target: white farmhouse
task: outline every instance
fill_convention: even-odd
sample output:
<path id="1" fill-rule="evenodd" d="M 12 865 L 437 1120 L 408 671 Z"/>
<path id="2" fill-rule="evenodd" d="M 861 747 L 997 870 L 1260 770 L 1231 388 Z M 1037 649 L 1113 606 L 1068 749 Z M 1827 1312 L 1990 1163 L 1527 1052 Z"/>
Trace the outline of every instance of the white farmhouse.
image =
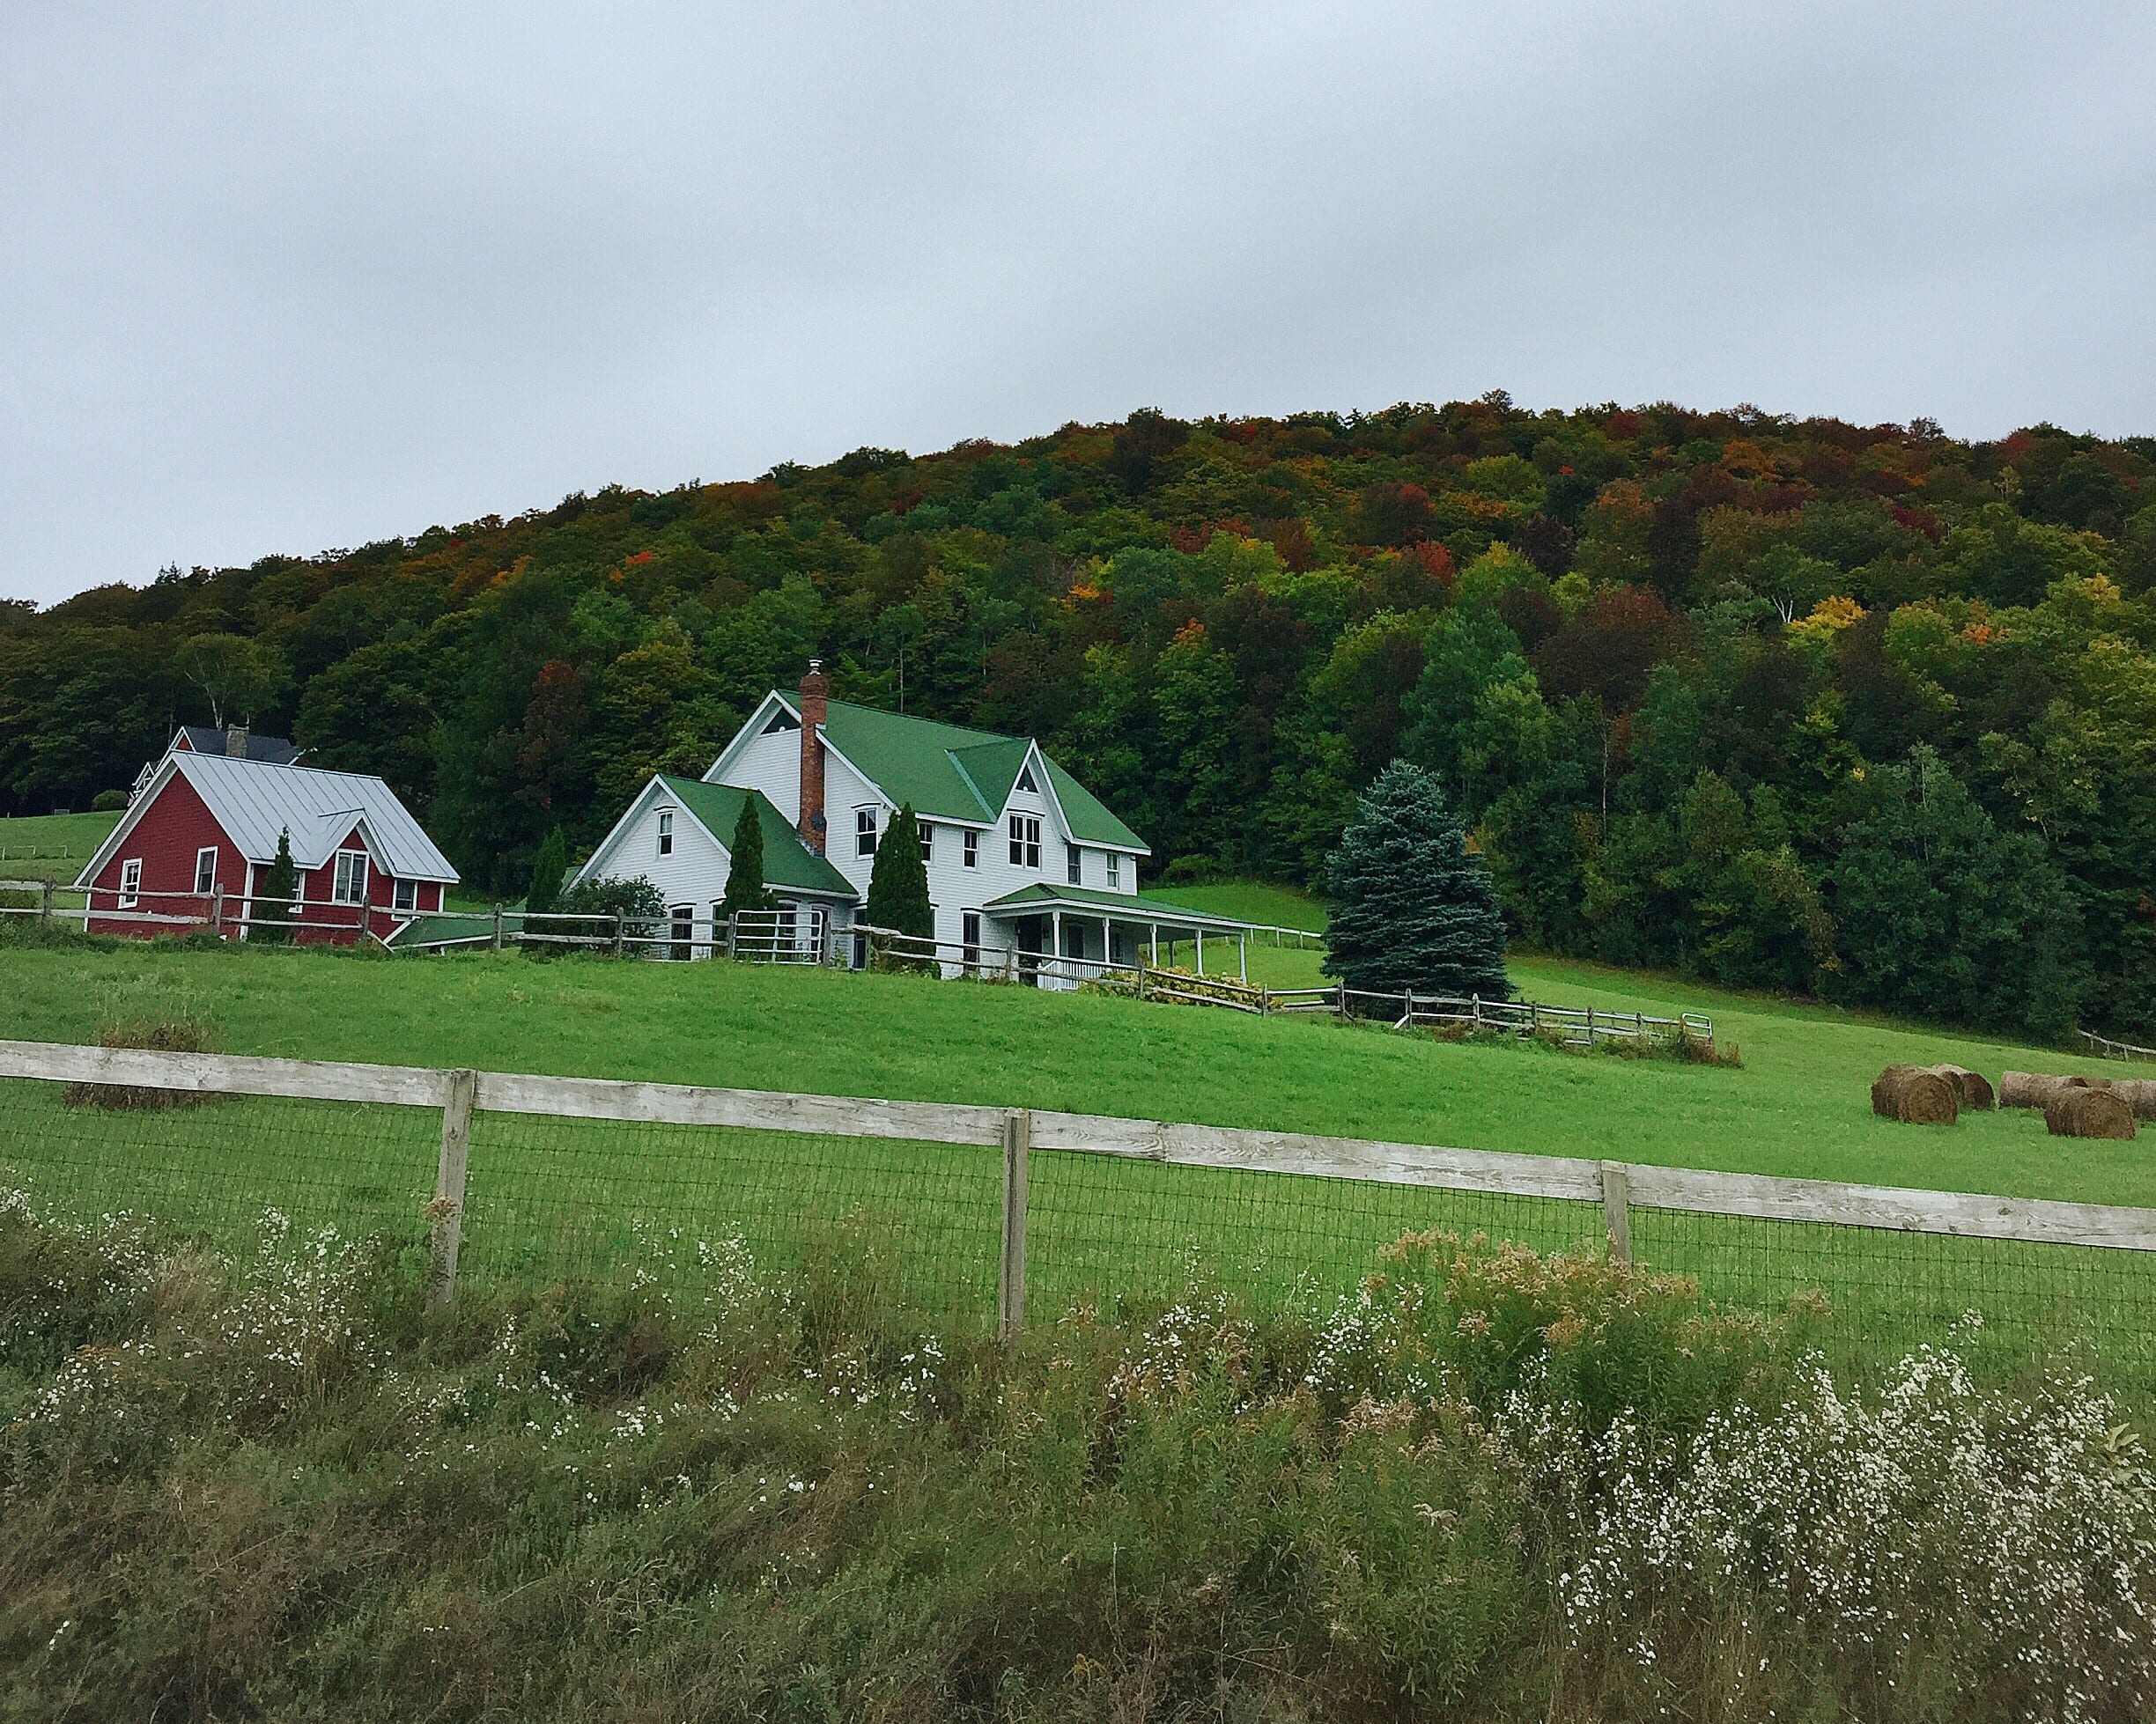
<path id="1" fill-rule="evenodd" d="M 915 810 L 947 971 L 964 962 L 1005 962 L 1024 978 L 1067 984 L 1102 961 L 1154 961 L 1167 940 L 1199 945 L 1207 935 L 1238 940 L 1247 925 L 1141 895 L 1138 868 L 1150 851 L 1141 839 L 1030 740 L 973 730 L 829 699 L 827 678 L 813 664 L 794 698 L 772 690 L 699 781 L 655 774 L 578 873 L 577 880 L 646 877 L 660 888 L 671 910 L 677 947 L 708 952 L 731 861 L 729 848 L 745 796 L 757 807 L 764 837 L 764 878 L 805 950 L 834 950 L 860 962 L 863 942 L 845 940 L 843 931 L 860 923 L 876 848 L 901 805 Z M 1039 960 L 1056 955 L 1076 961 L 1044 967 Z"/>

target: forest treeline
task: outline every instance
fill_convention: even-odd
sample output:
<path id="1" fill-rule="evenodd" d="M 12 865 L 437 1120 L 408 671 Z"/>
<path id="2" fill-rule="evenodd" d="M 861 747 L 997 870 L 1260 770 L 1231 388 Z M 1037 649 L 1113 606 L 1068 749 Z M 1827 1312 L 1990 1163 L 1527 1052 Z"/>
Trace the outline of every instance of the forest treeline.
<path id="1" fill-rule="evenodd" d="M 820 468 L 783 465 L 756 482 L 572 495 L 556 507 L 342 550 L 92 588 L 42 613 L 15 605 L 0 620 L 0 797 L 18 813 L 79 806 L 127 784 L 177 721 L 247 718 L 302 741 L 316 763 L 381 773 L 417 807 L 469 879 L 515 889 L 550 830 L 588 845 L 654 768 L 699 771 L 767 687 L 790 687 L 820 653 L 841 696 L 1040 738 L 1155 846 L 1154 878 L 1231 871 L 1315 883 L 1360 791 L 1396 755 L 1436 773 L 1494 868 L 1516 936 L 1536 946 L 2006 1029 L 2156 1031 L 2156 438 L 2102 440 L 2040 426 L 1993 443 L 1953 440 L 1930 421 L 1885 426 L 1664 406 L 1529 412 L 1496 395 L 1367 415 L 1182 422 L 1149 411 L 1008 446 L 975 441 L 929 456 L 864 448 Z"/>

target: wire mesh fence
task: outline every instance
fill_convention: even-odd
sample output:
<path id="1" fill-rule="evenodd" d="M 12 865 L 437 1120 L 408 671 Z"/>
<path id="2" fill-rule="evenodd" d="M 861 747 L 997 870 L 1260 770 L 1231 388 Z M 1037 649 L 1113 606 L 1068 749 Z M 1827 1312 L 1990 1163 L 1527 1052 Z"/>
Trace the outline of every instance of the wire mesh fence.
<path id="1" fill-rule="evenodd" d="M 953 1324 L 986 1324 L 994 1320 L 1002 1177 L 1001 1154 L 992 1147 L 728 1127 L 478 1111 L 473 1121 L 459 1280 L 503 1288 L 564 1278 L 617 1279 L 634 1275 L 691 1277 L 741 1248 L 762 1265 L 794 1269 L 811 1261 L 879 1259 L 895 1297 Z"/>
<path id="2" fill-rule="evenodd" d="M 2138 1394 L 2156 1396 L 2156 1213 L 1639 1168 L 1625 1171 L 1584 1162 L 1050 1114 L 629 1084 L 0 1043 L 0 1186 L 78 1219 L 126 1212 L 239 1251 L 272 1213 L 296 1227 L 415 1241 L 450 1227 L 447 1274 L 461 1286 L 506 1292 L 565 1282 L 693 1281 L 739 1263 L 863 1278 L 877 1300 L 956 1330 L 1170 1300 L 1195 1286 L 1260 1307 L 1349 1295 L 1401 1234 L 1436 1230 L 1553 1253 L 1628 1252 L 1637 1264 L 1692 1276 L 1719 1306 L 1768 1314 L 1798 1300 L 1816 1308 L 1822 1338 L 1852 1352 L 1905 1349 L 1945 1336 L 2007 1369 L 2070 1355 Z"/>

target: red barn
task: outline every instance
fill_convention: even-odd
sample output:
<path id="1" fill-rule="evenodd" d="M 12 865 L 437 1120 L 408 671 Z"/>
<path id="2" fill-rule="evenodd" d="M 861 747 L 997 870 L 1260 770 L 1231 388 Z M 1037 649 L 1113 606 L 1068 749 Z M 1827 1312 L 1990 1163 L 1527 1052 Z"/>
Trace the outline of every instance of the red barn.
<path id="1" fill-rule="evenodd" d="M 297 939 L 351 945 L 366 931 L 384 939 L 415 916 L 440 910 L 445 887 L 459 879 L 453 867 L 387 785 L 379 777 L 175 748 L 168 754 L 75 882 L 86 892 L 89 932 L 143 936 L 213 922 L 219 936 L 245 938 L 284 833 L 288 836 L 299 888 Z"/>

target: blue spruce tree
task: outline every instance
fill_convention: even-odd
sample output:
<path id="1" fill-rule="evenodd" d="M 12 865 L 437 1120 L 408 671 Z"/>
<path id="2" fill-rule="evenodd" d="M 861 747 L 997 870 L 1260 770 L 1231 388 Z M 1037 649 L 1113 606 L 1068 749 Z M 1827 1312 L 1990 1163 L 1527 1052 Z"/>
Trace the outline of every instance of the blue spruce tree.
<path id="1" fill-rule="evenodd" d="M 1324 971 L 1354 989 L 1395 995 L 1410 989 L 1421 993 L 1505 999 L 1512 995 L 1504 964 L 1504 926 L 1497 895 L 1484 858 L 1466 848 L 1462 828 L 1435 778 L 1412 763 L 1395 760 L 1365 792 L 1327 866 L 1333 897 Z"/>

